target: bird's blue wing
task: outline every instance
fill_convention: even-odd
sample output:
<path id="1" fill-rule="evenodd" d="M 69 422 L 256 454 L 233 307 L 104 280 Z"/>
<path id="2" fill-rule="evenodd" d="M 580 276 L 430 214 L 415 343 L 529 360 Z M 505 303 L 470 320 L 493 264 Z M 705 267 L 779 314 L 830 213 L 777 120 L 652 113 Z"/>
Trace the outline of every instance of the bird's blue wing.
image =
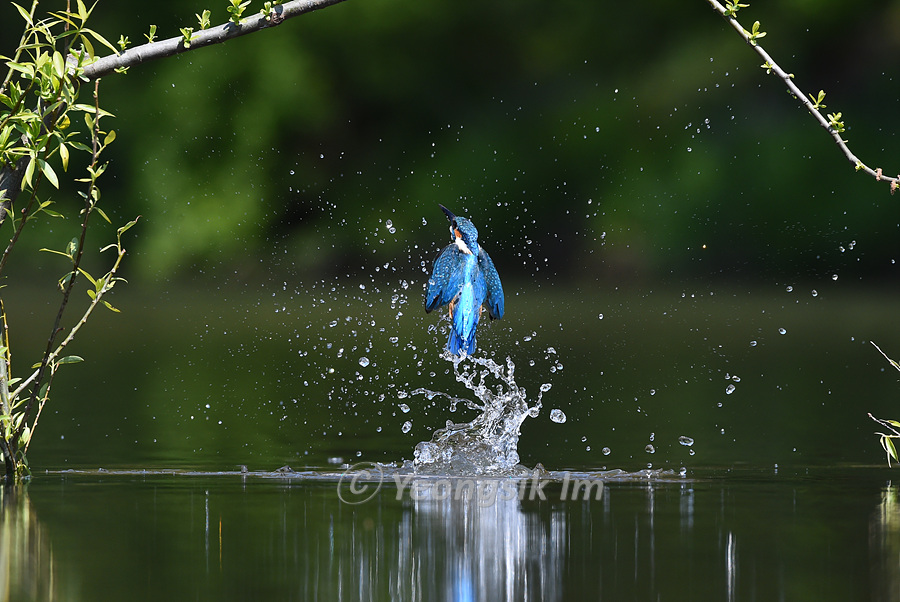
<path id="1" fill-rule="evenodd" d="M 427 284 L 425 310 L 429 312 L 452 301 L 457 294 L 460 286 L 458 272 L 460 249 L 455 245 L 448 245 L 443 249 L 434 262 L 434 267 L 432 275 Z"/>
<path id="2" fill-rule="evenodd" d="M 504 313 L 504 295 L 499 275 L 491 259 L 485 250 L 481 248 L 479 254 L 478 261 L 479 267 L 484 277 L 486 288 L 486 297 L 485 301 L 487 305 L 489 317 L 492 319 L 501 319 Z"/>

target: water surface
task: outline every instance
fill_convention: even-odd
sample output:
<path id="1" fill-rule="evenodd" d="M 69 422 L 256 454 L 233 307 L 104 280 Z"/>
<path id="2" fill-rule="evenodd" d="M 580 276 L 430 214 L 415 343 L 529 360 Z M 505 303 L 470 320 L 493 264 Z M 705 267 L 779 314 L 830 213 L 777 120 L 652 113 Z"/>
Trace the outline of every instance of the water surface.
<path id="1" fill-rule="evenodd" d="M 40 474 L 17 496 L 5 493 L 0 536 L 0 576 L 5 582 L 3 599 L 81 599 L 476 600 L 652 599 L 667 600 L 889 600 L 900 594 L 900 518 L 897 513 L 898 491 L 887 468 L 850 467 L 810 470 L 699 469 L 653 479 L 607 480 L 600 500 L 561 500 L 559 483 L 544 488 L 546 499 L 497 499 L 492 505 L 464 499 L 413 499 L 408 488 L 399 496 L 391 480 L 368 502 L 353 506 L 340 502 L 334 480 L 276 474 Z"/>

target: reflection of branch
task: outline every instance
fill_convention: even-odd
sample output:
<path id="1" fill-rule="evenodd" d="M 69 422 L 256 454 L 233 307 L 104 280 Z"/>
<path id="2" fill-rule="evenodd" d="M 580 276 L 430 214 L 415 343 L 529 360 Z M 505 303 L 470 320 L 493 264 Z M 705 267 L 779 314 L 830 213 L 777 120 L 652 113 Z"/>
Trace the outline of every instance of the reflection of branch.
<path id="1" fill-rule="evenodd" d="M 758 39 L 766 34 L 758 31 L 759 24 L 756 22 L 752 31 L 746 30 L 737 20 L 734 16 L 740 8 L 748 5 L 738 4 L 738 0 L 728 3 L 728 8 L 724 7 L 718 0 L 706 0 L 710 5 L 724 18 L 764 61 L 762 67 L 771 73 L 775 73 L 785 84 L 789 90 L 803 105 L 823 128 L 830 134 L 846 157 L 855 168 L 865 172 L 878 180 L 890 182 L 892 194 L 900 185 L 900 175 L 893 177 L 883 176 L 881 168 L 873 169 L 865 165 L 850 149 L 840 134 L 843 129 L 843 124 L 840 120 L 840 112 L 826 118 L 819 110 L 824 94 L 820 92 L 819 101 L 809 100 L 813 97 L 803 93 L 793 80 L 793 75 L 784 71 L 759 44 Z"/>
<path id="2" fill-rule="evenodd" d="M 85 67 L 83 74 L 89 80 L 100 78 L 117 70 L 152 60 L 172 56 L 179 53 L 222 42 L 280 24 L 284 20 L 339 3 L 344 0 L 292 0 L 274 6 L 270 15 L 256 14 L 243 20 L 238 24 L 229 22 L 222 25 L 199 31 L 191 35 L 189 46 L 185 47 L 183 35 L 137 46 L 115 55 L 106 56 Z"/>

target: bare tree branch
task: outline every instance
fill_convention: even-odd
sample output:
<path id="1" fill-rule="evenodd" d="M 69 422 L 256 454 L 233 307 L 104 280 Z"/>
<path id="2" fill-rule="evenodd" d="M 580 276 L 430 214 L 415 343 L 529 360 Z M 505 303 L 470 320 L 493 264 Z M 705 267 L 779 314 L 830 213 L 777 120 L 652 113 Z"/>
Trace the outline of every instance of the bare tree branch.
<path id="1" fill-rule="evenodd" d="M 883 175 L 881 168 L 873 169 L 864 164 L 851 150 L 834 125 L 834 120 L 826 119 L 819 110 L 817 104 L 811 101 L 811 97 L 803 92 L 795 83 L 792 75 L 784 71 L 761 46 L 757 40 L 766 34 L 746 30 L 737 20 L 734 15 L 740 7 L 747 6 L 737 4 L 738 0 L 734 0 L 734 7 L 727 9 L 717 0 L 707 0 L 710 5 L 721 15 L 764 61 L 763 67 L 783 80 L 789 91 L 794 95 L 816 120 L 830 135 L 851 164 L 859 171 L 863 171 L 878 180 L 891 183 L 891 194 L 900 186 L 900 176 L 890 177 Z M 754 27 L 759 27 L 757 22 Z"/>
<path id="2" fill-rule="evenodd" d="M 237 24 L 230 22 L 193 33 L 189 46 L 185 46 L 183 37 L 174 37 L 137 46 L 115 55 L 105 56 L 85 67 L 82 75 L 89 80 L 97 79 L 118 70 L 156 59 L 172 56 L 176 54 L 219 43 L 241 36 L 279 25 L 285 20 L 339 3 L 344 0 L 291 0 L 275 6 L 269 15 L 256 14 L 242 20 Z"/>

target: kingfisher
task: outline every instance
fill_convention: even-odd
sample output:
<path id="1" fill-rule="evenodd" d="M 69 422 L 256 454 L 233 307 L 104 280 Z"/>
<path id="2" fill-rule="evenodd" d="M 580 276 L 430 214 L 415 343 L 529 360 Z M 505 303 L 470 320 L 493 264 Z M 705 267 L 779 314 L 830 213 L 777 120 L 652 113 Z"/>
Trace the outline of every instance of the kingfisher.
<path id="1" fill-rule="evenodd" d="M 490 319 L 501 319 L 504 313 L 504 296 L 499 276 L 489 255 L 478 243 L 478 231 L 469 219 L 456 216 L 443 205 L 439 205 L 450 221 L 451 243 L 442 250 L 435 261 L 432 275 L 427 284 L 425 307 L 426 313 L 448 304 L 451 326 L 446 349 L 453 355 L 472 355 L 476 348 L 476 329 L 485 305 Z"/>

